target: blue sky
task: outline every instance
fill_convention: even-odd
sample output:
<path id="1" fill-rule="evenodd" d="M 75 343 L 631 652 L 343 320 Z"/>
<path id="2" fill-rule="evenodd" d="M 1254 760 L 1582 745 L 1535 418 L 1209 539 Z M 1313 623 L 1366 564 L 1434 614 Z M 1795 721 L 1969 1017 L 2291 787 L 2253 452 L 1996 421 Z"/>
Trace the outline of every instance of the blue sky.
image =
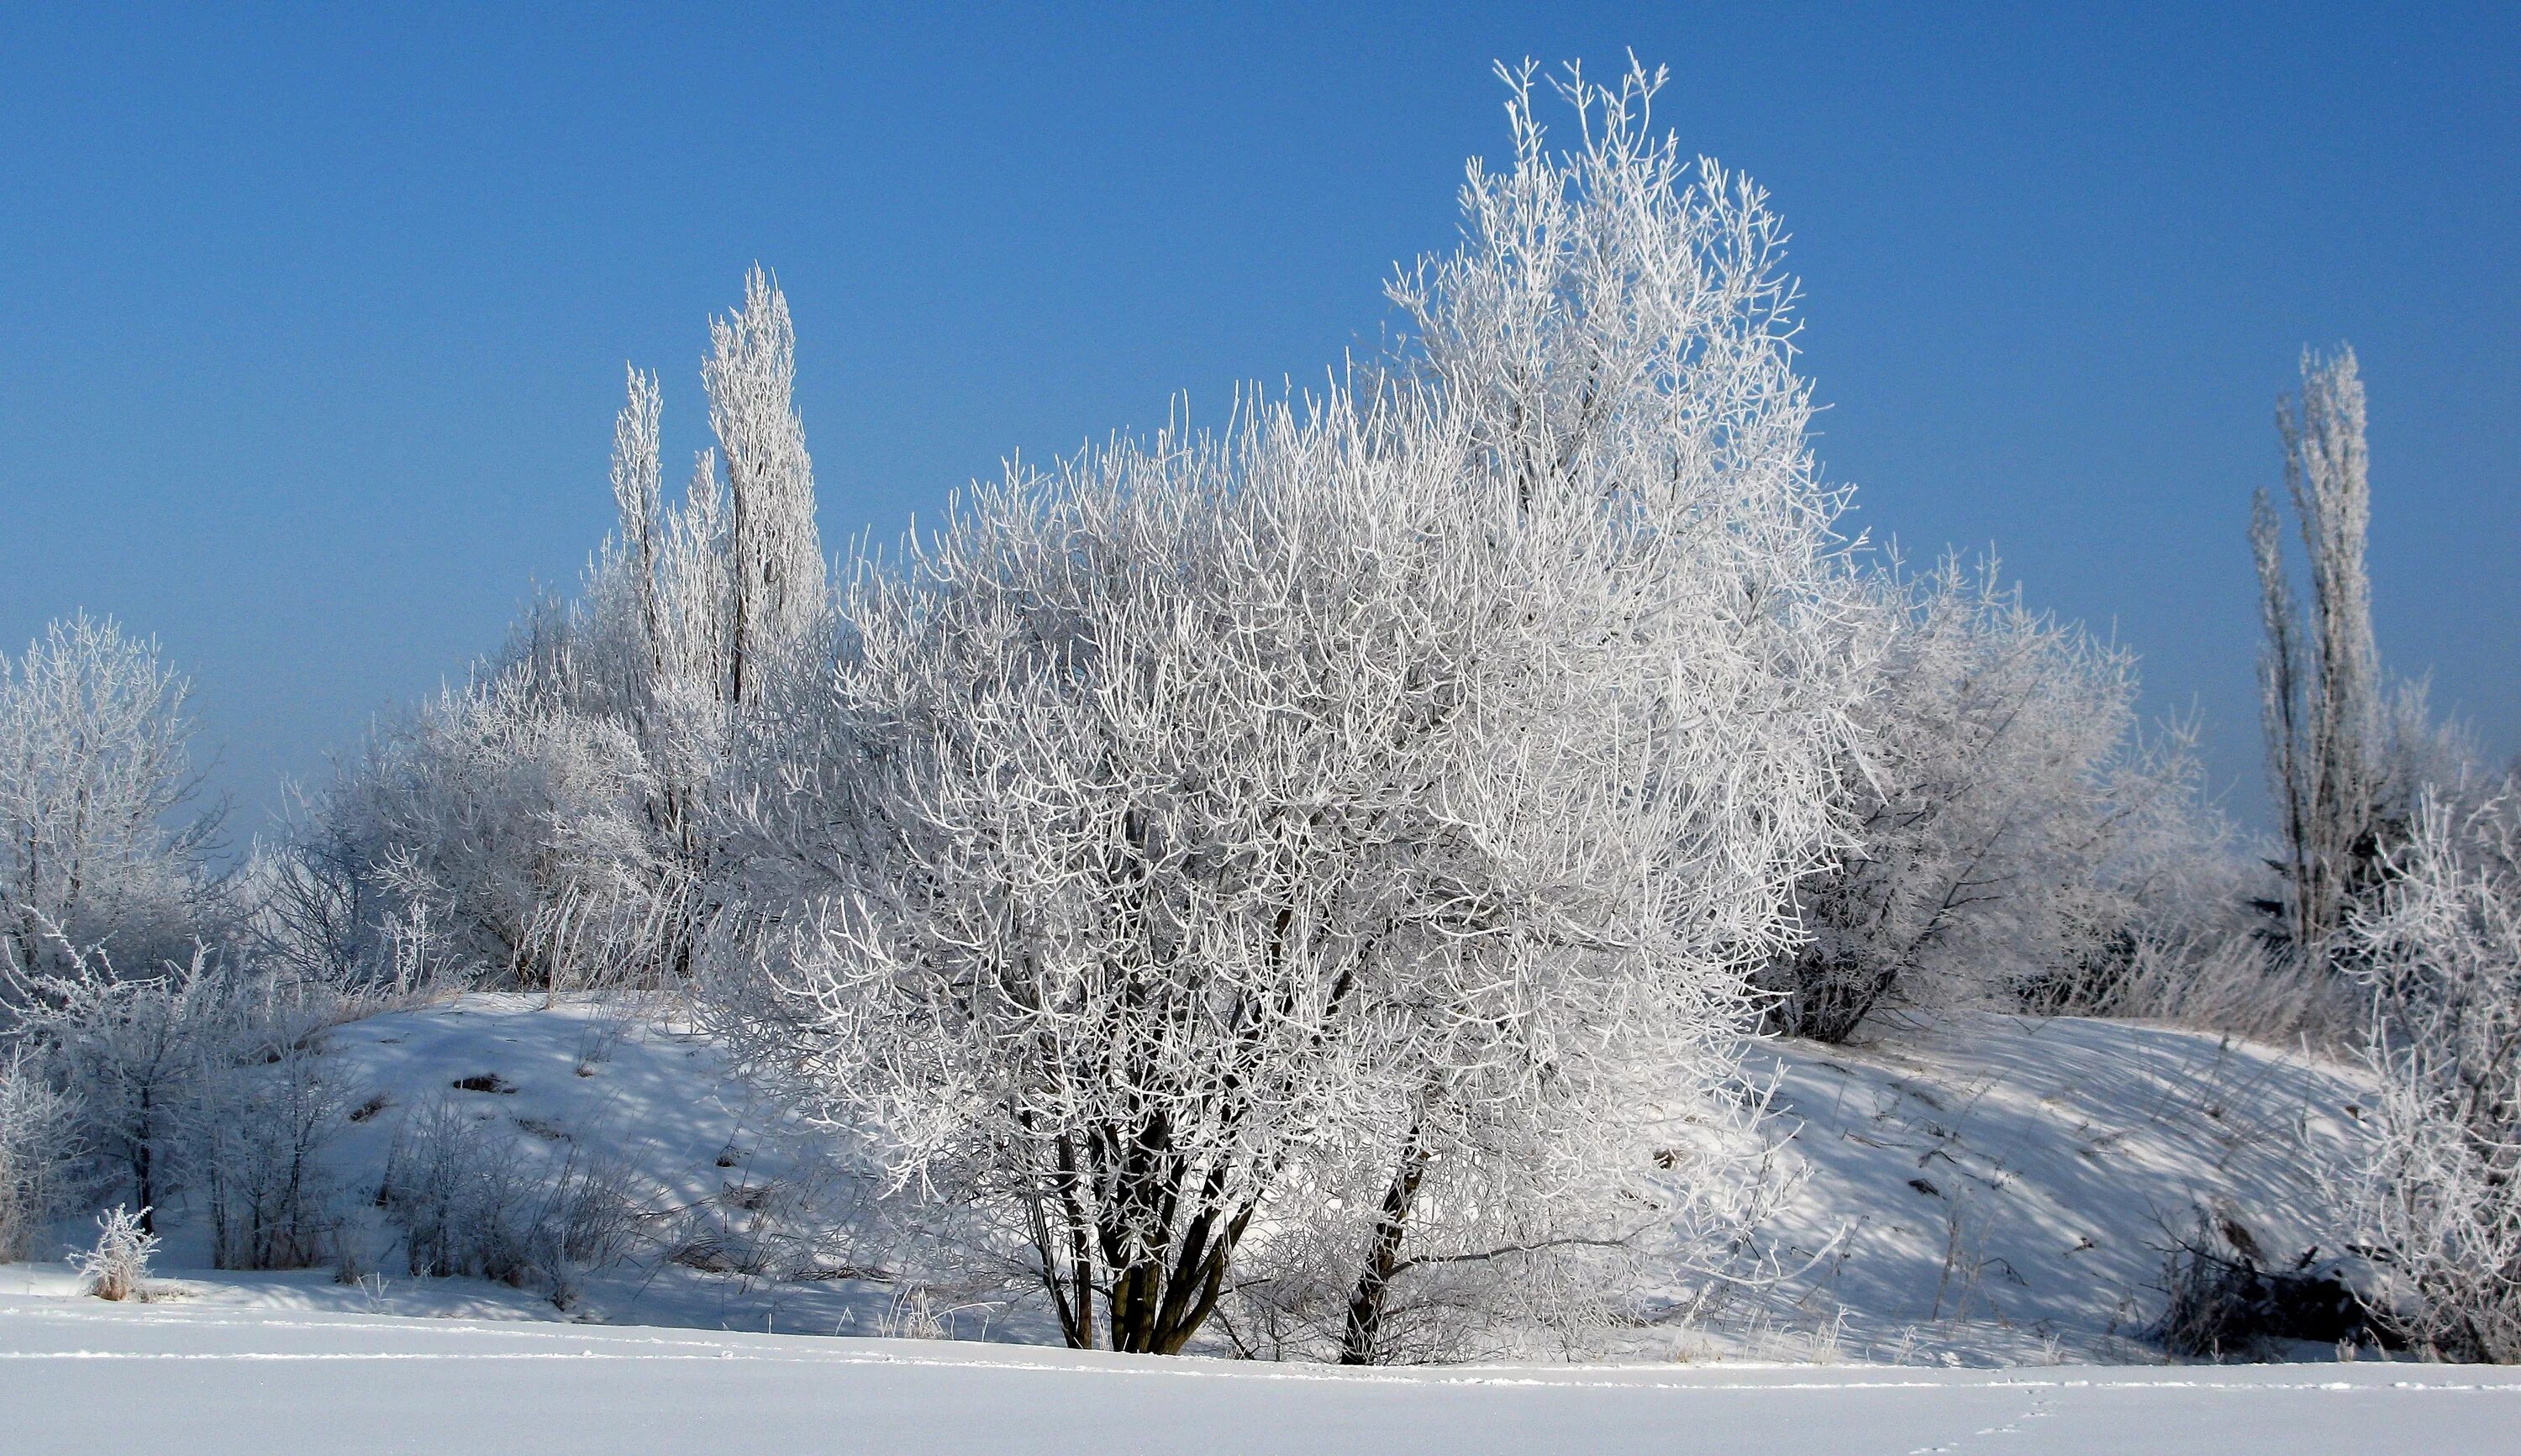
<path id="1" fill-rule="evenodd" d="M 1657 119 L 1767 186 L 1794 233 L 1828 472 L 1858 486 L 1858 523 L 1918 554 L 1994 545 L 2039 604 L 2088 621 L 2143 654 L 2151 710 L 2203 709 L 2217 775 L 2245 815 L 2258 812 L 2253 597 L 2242 534 L 2250 488 L 2277 478 L 2271 406 L 2304 344 L 2352 340 L 2372 391 L 2377 616 L 2385 657 L 2475 720 L 2498 755 L 2521 746 L 2521 21 L 2495 6 L 1798 7 L 1550 4 L 1515 8 L 640 9 L 12 10 L 0 81 L 0 645 L 80 607 L 155 634 L 199 682 L 205 740 L 246 833 L 263 826 L 281 774 L 313 772 L 382 708 L 433 690 L 493 645 L 532 581 L 568 585 L 609 523 L 604 458 L 625 358 L 663 371 L 669 456 L 701 444 L 704 327 L 756 258 L 780 272 L 801 331 L 801 395 L 831 541 L 892 534 L 1001 459 L 1161 424 L 1175 390 L 1214 420 L 1240 380 L 1306 382 L 1389 322 L 1379 288 L 1397 260 L 1450 245 L 1461 162 L 1504 143 L 1494 58 L 1669 64 Z"/>

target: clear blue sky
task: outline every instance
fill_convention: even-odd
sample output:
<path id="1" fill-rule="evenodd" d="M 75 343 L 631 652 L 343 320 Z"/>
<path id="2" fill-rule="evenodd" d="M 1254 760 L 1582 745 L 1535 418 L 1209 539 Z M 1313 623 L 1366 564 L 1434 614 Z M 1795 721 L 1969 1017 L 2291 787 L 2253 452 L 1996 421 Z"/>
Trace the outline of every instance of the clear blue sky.
<path id="1" fill-rule="evenodd" d="M 294 12 L 13 6 L 0 45 L 0 633 L 12 652 L 49 617 L 85 607 L 155 634 L 199 682 L 205 732 L 246 832 L 261 826 L 280 774 L 310 772 L 385 705 L 431 691 L 494 643 L 532 580 L 569 584 L 609 523 L 605 454 L 625 358 L 664 372 L 669 455 L 700 444 L 703 328 L 756 258 L 780 272 L 801 331 L 801 404 L 817 463 L 827 541 L 893 533 L 1003 458 L 1159 424 L 1175 389 L 1213 419 L 1238 380 L 1307 380 L 1388 320 L 1379 291 L 1395 260 L 1450 245 L 1461 161 L 1504 140 L 1492 58 L 1668 63 L 1659 121 L 1767 185 L 1794 232 L 1829 473 L 1858 485 L 1862 524 L 1912 549 L 1994 545 L 2040 604 L 2114 631 L 2144 655 L 2152 709 L 2200 705 L 2234 806 L 2257 812 L 2253 600 L 2242 535 L 2250 488 L 2277 478 L 2270 406 L 2305 342 L 2354 341 L 2372 390 L 2377 610 L 2384 655 L 2477 721 L 2498 754 L 2521 745 L 2521 23 L 2509 6 L 1789 7 L 1560 4 L 1521 7 L 1015 10 L 341 6 Z"/>

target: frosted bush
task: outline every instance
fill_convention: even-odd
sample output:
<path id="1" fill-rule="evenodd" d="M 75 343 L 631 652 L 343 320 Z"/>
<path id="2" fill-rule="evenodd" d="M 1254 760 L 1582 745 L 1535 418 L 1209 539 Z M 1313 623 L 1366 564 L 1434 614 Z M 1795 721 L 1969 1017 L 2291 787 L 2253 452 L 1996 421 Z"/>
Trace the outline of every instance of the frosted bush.
<path id="1" fill-rule="evenodd" d="M 408 1113 L 393 1142 L 378 1200 L 390 1222 L 402 1231 L 407 1270 L 414 1276 L 468 1276 L 546 1290 L 561 1303 L 573 1297 L 577 1271 L 616 1262 L 628 1251 L 638 1224 L 635 1195 L 626 1164 L 573 1150 L 548 1170 L 517 1143 L 443 1097 Z"/>
<path id="2" fill-rule="evenodd" d="M 1840 764 L 1840 797 L 1855 825 L 1854 841 L 1797 889 L 1798 912 L 1809 938 L 1765 974 L 1779 1029 L 1825 1041 L 1843 1041 L 1878 1010 L 2028 997 L 2057 1011 L 2108 989 L 2090 982 L 2116 969 L 2109 959 L 2158 917 L 2156 870 L 2186 873 L 2221 856 L 2220 827 L 2196 800 L 2196 763 L 2177 737 L 2147 746 L 2136 737 L 2134 658 L 2024 606 L 2018 589 L 2000 585 L 1993 563 L 1973 572 L 1951 559 L 1913 582 L 1889 573 L 1871 579 L 1848 647 L 1863 672 L 1858 743 Z"/>
<path id="3" fill-rule="evenodd" d="M 78 1271 L 85 1291 L 103 1299 L 118 1301 L 142 1297 L 151 1260 L 159 1245 L 159 1238 L 143 1226 L 149 1210 L 145 1207 L 136 1215 L 125 1206 L 120 1206 L 99 1217 L 100 1236 L 96 1245 L 78 1258 Z"/>
<path id="4" fill-rule="evenodd" d="M 2280 1045 L 2298 1043 L 2332 1051 L 2346 1045 L 2357 1030 L 2362 1009 L 2353 986 L 2325 970 L 2269 945 L 2254 928 L 2223 925 L 2193 929 L 2174 925 L 2131 933 L 2110 948 L 2106 968 L 2061 989 L 2062 995 L 2033 998 L 2033 1010 L 2154 1020 Z"/>
<path id="5" fill-rule="evenodd" d="M 50 976 L 32 983 L 37 1000 L 21 1027 L 27 1045 L 37 1050 L 76 1115 L 83 1141 L 112 1181 L 122 1183 L 140 1207 L 141 1226 L 154 1233 L 153 1212 L 193 1175 L 191 1132 L 213 1070 L 223 1065 L 247 1029 L 234 980 L 199 944 L 188 962 L 166 963 L 152 977 L 123 978 L 102 951 L 74 952 L 69 974 Z"/>
<path id="6" fill-rule="evenodd" d="M 2348 921 L 2348 946 L 2374 998 L 2366 1057 L 2379 1090 L 2367 1117 L 2367 1157 L 2351 1170 L 2343 1193 L 2361 1221 L 2353 1236 L 2380 1250 L 2395 1283 L 2395 1316 L 2411 1338 L 2460 1359 L 2521 1362 L 2521 796 L 2512 786 L 2466 813 L 2430 799 L 2421 805 L 2406 846 L 2388 856 L 2389 879 L 2378 906 Z"/>
<path id="7" fill-rule="evenodd" d="M 214 1265 L 228 1269 L 292 1269 L 317 1266 L 336 1256 L 342 1186 L 323 1159 L 342 1122 L 348 1102 L 310 1047 L 296 1043 L 220 1069 L 207 1080 L 193 1134 L 197 1193 L 209 1220 Z"/>
<path id="8" fill-rule="evenodd" d="M 616 913 L 611 894 L 640 840 L 630 821 L 645 794 L 645 766 L 621 725 L 544 698 L 527 664 L 518 662 L 425 705 L 404 723 L 379 735 L 358 769 L 337 789 L 347 838 L 369 847 L 366 872 L 378 894 L 376 938 L 387 940 L 386 917 L 423 915 L 453 959 L 509 985 L 569 985 L 599 978 L 602 956 L 588 953 L 587 933 Z"/>

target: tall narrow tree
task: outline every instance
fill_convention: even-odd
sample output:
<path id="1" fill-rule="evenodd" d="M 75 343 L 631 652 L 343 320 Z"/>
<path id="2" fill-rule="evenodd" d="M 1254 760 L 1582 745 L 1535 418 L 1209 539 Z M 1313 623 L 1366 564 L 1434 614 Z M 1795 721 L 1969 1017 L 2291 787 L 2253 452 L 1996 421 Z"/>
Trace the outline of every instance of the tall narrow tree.
<path id="1" fill-rule="evenodd" d="M 785 663 L 802 660 L 829 614 L 809 462 L 794 401 L 794 333 L 786 301 L 769 274 L 751 270 L 741 306 L 713 324 L 702 371 L 717 448 L 700 452 L 682 498 L 666 501 L 662 486 L 662 390 L 656 376 L 631 367 L 614 435 L 611 481 L 619 526 L 589 569 L 580 603 L 541 602 L 468 686 L 387 730 L 310 819 L 316 835 L 298 851 L 286 918 L 320 959 L 371 959 L 387 945 L 384 922 L 419 902 L 459 957 L 475 955 L 527 985 L 677 978 L 686 972 L 694 929 L 710 911 L 703 893 L 716 842 L 709 829 L 734 747 Z"/>
<path id="2" fill-rule="evenodd" d="M 2278 507 L 2263 487 L 2254 501 L 2251 540 L 2262 591 L 2266 642 L 2261 670 L 2264 721 L 2271 783 L 2284 839 L 2286 932 L 2298 955 L 2322 959 L 2341 927 L 2353 889 L 2378 859 L 2377 827 L 2385 774 L 2379 681 L 2365 557 L 2369 505 L 2364 393 L 2353 349 L 2343 346 L 2332 357 L 2305 351 L 2301 394 L 2278 404 L 2287 491 L 2308 560 L 2309 602 L 2297 607 L 2285 569 Z"/>
<path id="3" fill-rule="evenodd" d="M 802 641 L 823 611 L 825 572 L 815 519 L 811 466 L 794 403 L 795 336 L 785 296 L 757 266 L 747 277 L 745 306 L 712 325 L 712 352 L 703 371 L 710 400 L 710 421 L 723 452 L 732 506 L 730 543 L 733 570 L 728 664 L 730 697 L 739 704 L 761 692 L 763 660 Z"/>

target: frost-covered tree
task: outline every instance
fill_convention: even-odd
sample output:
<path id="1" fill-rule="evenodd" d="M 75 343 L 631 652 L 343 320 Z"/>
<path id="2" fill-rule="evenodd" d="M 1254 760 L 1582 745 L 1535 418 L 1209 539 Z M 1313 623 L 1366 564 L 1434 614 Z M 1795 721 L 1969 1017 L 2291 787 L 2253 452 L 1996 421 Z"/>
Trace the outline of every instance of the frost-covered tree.
<path id="1" fill-rule="evenodd" d="M 2352 1237 L 2378 1249 L 2395 1285 L 2392 1314 L 2409 1334 L 2453 1358 L 2521 1362 L 2521 792 L 2507 782 L 2499 793 L 2464 810 L 2428 796 L 2403 843 L 2388 851 L 2388 877 L 2374 901 L 2350 916 L 2346 930 L 2354 964 L 2374 995 L 2366 1054 L 2378 1087 L 2367 1121 L 2367 1156 L 2347 1180 L 2348 1204 L 2361 1220 Z"/>
<path id="2" fill-rule="evenodd" d="M 609 696 L 647 729 L 660 701 L 684 697 L 728 704 L 757 702 L 800 650 L 815 646 L 828 615 L 826 571 L 816 520 L 811 463 L 794 402 L 795 334 L 784 293 L 757 267 L 747 274 L 745 305 L 711 324 L 711 350 L 702 369 L 717 449 L 701 454 L 682 501 L 668 504 L 663 496 L 660 439 L 663 397 L 655 377 L 630 369 L 626 403 L 617 420 L 611 476 L 619 523 L 590 574 L 582 614 L 574 624 L 581 648 L 595 652 L 588 691 Z"/>
<path id="3" fill-rule="evenodd" d="M 450 691 L 381 733 L 300 818 L 305 829 L 265 877 L 277 898 L 264 920 L 303 955 L 373 962 L 408 950 L 416 914 L 440 943 L 433 953 L 530 985 L 682 977 L 714 855 L 716 794 L 743 724 L 792 672 L 816 659 L 829 610 L 808 456 L 793 402 L 794 336 L 785 296 L 757 267 L 747 276 L 745 305 L 711 326 L 712 348 L 702 369 L 718 449 L 701 454 L 684 497 L 668 504 L 661 492 L 661 392 L 655 377 L 629 370 L 627 402 L 617 421 L 611 478 L 620 524 L 590 565 L 578 603 L 538 600 L 466 689 Z"/>
<path id="4" fill-rule="evenodd" d="M 849 613 L 855 638 L 804 762 L 816 772 L 765 806 L 753 888 L 764 912 L 721 929 L 767 936 L 795 902 L 812 907 L 732 1011 L 763 1060 L 802 1069 L 827 1116 L 868 1128 L 896 1177 L 996 1217 L 1010 1258 L 1027 1251 L 1071 1342 L 1166 1352 L 1180 1349 L 1213 1311 L 1247 1242 L 1306 1213 L 1270 1204 L 1293 1165 L 1367 1139 L 1414 1160 L 1398 1226 L 1430 1160 L 1511 1135 L 1501 1116 L 1573 1125 L 1650 1046 L 1688 1084 L 1722 1063 L 1738 1026 L 1739 976 L 1686 961 L 1685 919 L 1658 893 L 1671 841 L 1633 807 L 1659 766 L 1610 633 L 1580 633 L 1560 585 L 1601 569 L 1444 453 L 1378 449 L 1373 429 L 1335 404 L 1311 422 L 1275 412 L 1227 439 L 1128 444 L 974 497 L 900 577 L 870 579 Z M 1542 1176 L 1540 1147 L 1520 1147 L 1526 1176 Z"/>
<path id="5" fill-rule="evenodd" d="M 1655 1078 L 1697 1093 L 1723 1080 L 1710 1038 L 1739 1008 L 1719 995 L 1792 938 L 1778 913 L 1787 887 L 1836 832 L 1826 756 L 1843 740 L 1846 663 L 1829 650 L 1844 585 L 1829 527 L 1843 497 L 1819 483 L 1808 441 L 1810 388 L 1793 368 L 1795 284 L 1782 268 L 1783 229 L 1760 189 L 1654 132 L 1650 105 L 1666 77 L 1634 65 L 1607 89 L 1571 68 L 1553 88 L 1572 113 L 1579 144 L 1554 152 L 1534 107 L 1534 67 L 1506 71 L 1515 164 L 1499 173 L 1473 162 L 1463 191 L 1464 246 L 1398 278 L 1390 291 L 1414 327 L 1403 367 L 1424 383 L 1447 429 L 1464 433 L 1483 488 L 1538 522 L 1567 514 L 1599 536 L 1570 558 L 1579 616 L 1627 638 L 1627 651 L 1569 665 L 1630 705 L 1591 724 L 1607 740 L 1640 744 L 1640 773 L 1618 807 L 1600 806 L 1602 840 L 1661 858 L 1625 885 L 1623 914 L 1656 926 L 1663 944 L 1631 964 L 1615 957 L 1568 967 L 1566 1019 L 1501 1017 L 1467 990 L 1398 998 L 1411 1017 L 1426 1017 L 1425 1077 L 1393 1107 L 1372 1143 L 1382 1170 L 1342 1206 L 1375 1210 L 1362 1227 L 1338 1347 L 1349 1362 L 1393 1358 L 1408 1345 L 1384 1324 L 1397 1280 L 1461 1286 L 1462 1265 L 1591 1246 L 1618 1223 L 1581 1196 L 1620 1188 L 1647 1135 L 1634 1110 L 1656 1106 Z M 1654 1194 L 1666 1216 L 1725 1173 L 1697 1167 Z"/>
<path id="6" fill-rule="evenodd" d="M 612 879 L 575 918 L 582 939 L 601 928 L 604 957 L 650 978 L 683 978 L 716 860 L 718 793 L 749 723 L 799 671 L 810 671 L 824 654 L 830 608 L 809 457 L 794 403 L 795 337 L 786 297 L 757 267 L 747 275 L 744 306 L 711 324 L 711 351 L 702 369 L 717 449 L 702 454 L 680 501 L 664 500 L 660 457 L 661 396 L 655 377 L 629 371 L 627 403 L 617 419 L 612 476 L 619 525 L 588 572 L 584 597 L 554 635 L 568 647 L 547 677 L 575 709 L 628 731 L 638 764 L 637 825 L 605 860 Z"/>
<path id="7" fill-rule="evenodd" d="M 847 613 L 853 639 L 800 755 L 816 777 L 765 805 L 754 886 L 769 917 L 796 899 L 815 913 L 735 1013 L 737 1034 L 766 1038 L 765 1059 L 801 1060 L 829 1115 L 867 1122 L 894 1172 L 997 1216 L 1012 1253 L 1027 1249 L 1072 1343 L 1172 1352 L 1208 1318 L 1279 1169 L 1353 1107 L 1373 1061 L 1358 1021 L 1365 963 L 1416 929 L 1414 907 L 1391 886 L 1458 836 L 1425 796 L 1444 771 L 1437 742 L 1471 712 L 1453 614 L 1410 610 L 1450 585 L 1439 544 L 1387 506 L 1446 477 L 1377 459 L 1352 415 L 1301 423 L 1282 409 L 1223 440 L 1166 438 L 1083 457 L 1058 476 L 974 492 L 899 576 L 867 576 Z M 1306 489 L 1321 474 L 1348 476 L 1350 489 Z"/>
<path id="8" fill-rule="evenodd" d="M 2194 765 L 2177 737 L 2146 745 L 2136 736 L 2134 657 L 2023 605 L 2018 588 L 2002 586 L 1992 563 L 1974 571 L 1949 558 L 1925 576 L 1903 580 L 1893 568 L 1873 577 L 1847 650 L 1861 663 L 1866 692 L 1856 713 L 1861 737 L 1840 763 L 1839 794 L 1855 824 L 1854 840 L 1796 891 L 1806 940 L 1765 973 L 1774 1024 L 1791 1034 L 1840 1042 L 1877 1010 L 2031 995 L 2082 1006 L 2106 991 L 2098 982 L 2148 927 L 2147 907 L 2178 887 L 2152 883 L 2168 849 L 2213 859 L 2217 837 L 2196 800 Z"/>
<path id="9" fill-rule="evenodd" d="M 119 971 L 104 952 L 64 948 L 69 969 L 33 979 L 30 1002 L 17 1034 L 21 1045 L 34 1048 L 55 1084 L 61 1088 L 85 1146 L 102 1160 L 109 1177 L 131 1192 L 142 1230 L 155 1233 L 156 1210 L 189 1178 L 189 1139 L 210 1072 L 236 1039 L 235 1004 L 228 978 L 206 949 L 198 946 L 186 962 L 166 962 L 150 975 Z"/>
<path id="10" fill-rule="evenodd" d="M 221 818 L 215 809 L 179 825 L 170 822 L 192 798 L 197 785 L 189 760 L 188 684 L 161 661 L 154 642 L 128 636 L 115 622 L 81 616 L 55 622 L 13 662 L 0 654 L 0 1017 L 24 1003 L 26 978 L 68 970 L 70 948 L 101 946 L 129 965 L 148 965 L 205 928 L 213 897 L 199 857 Z"/>
<path id="11" fill-rule="evenodd" d="M 23 1046 L 16 1046 L 0 1066 L 0 1261 L 29 1257 L 40 1230 L 60 1211 L 71 1187 L 73 1169 L 82 1154 L 72 1108 Z"/>
<path id="12" fill-rule="evenodd" d="M 1242 1270 L 1277 1271 L 1303 1249 L 1338 1291 L 1315 1350 L 1391 1358 L 1381 1320 L 1393 1279 L 1581 1241 L 1540 1215 L 1577 1183 L 1644 1163 L 1657 1117 L 1720 1117 L 1749 1005 L 1745 972 L 1782 942 L 1784 893 L 1826 827 L 1837 699 L 1813 631 L 1834 500 L 1812 484 L 1801 433 L 1805 398 L 1767 313 L 1784 289 L 1725 240 L 1767 237 L 1755 194 L 1643 137 L 1643 76 L 1625 92 L 1572 91 L 1609 130 L 1590 159 L 1547 157 L 1517 87 L 1518 173 L 1469 190 L 1486 237 L 1398 290 L 1428 328 L 1417 364 L 1308 408 L 1255 407 L 1231 432 L 1123 443 L 968 496 L 940 532 L 853 588 L 830 694 L 799 701 L 754 791 L 744 907 L 728 919 L 719 1011 L 758 1064 L 787 1069 L 827 1118 L 863 1130 L 899 1184 L 927 1190 L 1047 1295 L 1071 1342 L 1170 1352 L 1194 1337 Z M 1548 249 L 1547 305 L 1488 312 L 1514 249 Z"/>
<path id="13" fill-rule="evenodd" d="M 2355 896 L 2368 885 L 2383 848 L 2380 833 L 2385 786 L 2384 704 L 2364 556 L 2370 512 L 2364 392 L 2353 350 L 2342 346 L 2334 356 L 2303 355 L 2301 393 L 2277 406 L 2286 489 L 2309 564 L 2310 600 L 2298 607 L 2287 577 L 2279 512 L 2265 488 L 2255 495 L 2250 538 L 2261 587 L 2265 639 L 2261 667 L 2264 727 L 2283 849 L 2284 914 L 2288 943 L 2311 962 L 2323 961 Z"/>
<path id="14" fill-rule="evenodd" d="M 739 704 L 759 696 L 777 660 L 810 639 L 825 615 L 825 570 L 815 518 L 815 493 L 801 422 L 793 406 L 795 335 L 784 296 L 757 266 L 747 277 L 745 306 L 724 320 L 712 321 L 712 355 L 704 367 L 712 426 L 723 453 L 729 487 L 728 548 L 732 566 L 727 657 L 728 696 Z"/>

